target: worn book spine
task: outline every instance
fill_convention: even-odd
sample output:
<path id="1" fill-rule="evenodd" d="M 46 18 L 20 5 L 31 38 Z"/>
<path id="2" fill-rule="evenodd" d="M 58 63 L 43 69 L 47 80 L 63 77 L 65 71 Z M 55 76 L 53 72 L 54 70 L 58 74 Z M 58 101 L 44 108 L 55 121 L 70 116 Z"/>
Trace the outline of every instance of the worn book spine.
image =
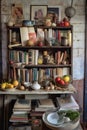
<path id="1" fill-rule="evenodd" d="M 68 43 L 70 47 L 72 43 L 72 35 L 71 31 L 68 31 Z"/>
<path id="2" fill-rule="evenodd" d="M 38 65 L 38 61 L 39 51 L 38 50 L 34 50 L 34 64 L 37 65 Z"/>
<path id="3" fill-rule="evenodd" d="M 25 46 L 26 45 L 28 40 L 29 40 L 28 29 L 27 27 L 20 27 L 20 31 L 21 39 L 22 46 Z"/>
<path id="4" fill-rule="evenodd" d="M 33 56 L 33 50 L 31 48 L 28 52 L 28 63 L 31 64 L 32 64 L 33 60 L 32 58 Z"/>

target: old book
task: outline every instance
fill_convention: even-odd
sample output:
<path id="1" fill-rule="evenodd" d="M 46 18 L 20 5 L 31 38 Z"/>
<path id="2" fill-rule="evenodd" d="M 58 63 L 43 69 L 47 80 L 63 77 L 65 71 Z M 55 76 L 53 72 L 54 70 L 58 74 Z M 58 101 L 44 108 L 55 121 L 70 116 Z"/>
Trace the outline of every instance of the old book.
<path id="1" fill-rule="evenodd" d="M 28 130 L 32 130 L 31 126 L 32 127 L 33 126 L 29 125 L 29 123 L 25 123 L 21 122 L 23 123 L 19 123 L 15 122 L 17 123 L 14 122 L 9 128 L 9 130 L 26 130 L 24 129 Z"/>
<path id="2" fill-rule="evenodd" d="M 43 81 L 43 76 L 44 78 L 43 74 L 44 76 L 44 71 L 41 67 L 38 72 L 38 78 L 39 76 L 38 81 L 41 82 Z"/>
<path id="3" fill-rule="evenodd" d="M 14 108 L 12 109 L 29 109 L 31 106 L 31 100 L 25 99 L 17 99 L 14 105 Z"/>
<path id="4" fill-rule="evenodd" d="M 57 68 L 57 75 L 61 77 L 63 76 L 63 68 Z"/>
<path id="5" fill-rule="evenodd" d="M 22 109 L 24 110 L 18 109 L 13 109 L 13 114 L 28 114 L 29 113 L 31 109 Z"/>
<path id="6" fill-rule="evenodd" d="M 63 75 L 69 75 L 70 73 L 70 72 L 69 68 L 65 67 L 63 69 Z"/>
<path id="7" fill-rule="evenodd" d="M 32 69 L 29 69 L 29 82 L 32 82 L 33 80 L 33 74 Z"/>
<path id="8" fill-rule="evenodd" d="M 28 40 L 29 40 L 28 29 L 27 27 L 20 27 L 20 31 L 21 39 L 22 46 L 25 46 L 26 45 Z"/>
<path id="9" fill-rule="evenodd" d="M 29 82 L 29 76 L 30 78 L 29 74 L 29 70 L 27 69 L 25 69 L 25 82 Z"/>
<path id="10" fill-rule="evenodd" d="M 30 64 L 34 64 L 34 50 L 32 49 L 31 48 L 28 52 L 28 63 Z"/>
<path id="11" fill-rule="evenodd" d="M 24 52 L 25 57 L 24 55 L 25 61 L 26 66 L 28 63 L 28 52 Z"/>
<path id="12" fill-rule="evenodd" d="M 53 37 L 52 33 L 52 29 L 49 29 L 48 32 L 48 38 L 52 38 Z"/>
<path id="13" fill-rule="evenodd" d="M 38 103 L 38 107 L 54 107 L 54 103 L 53 103 L 52 99 L 40 99 Z"/>
<path id="14" fill-rule="evenodd" d="M 33 68 L 32 70 L 33 76 L 33 81 L 38 81 L 38 69 L 37 68 Z"/>
<path id="15" fill-rule="evenodd" d="M 36 107 L 35 110 L 37 112 L 44 112 L 48 110 L 51 110 L 55 107 Z"/>
<path id="16" fill-rule="evenodd" d="M 14 114 L 14 112 L 11 116 L 10 120 L 8 121 L 13 122 L 28 122 L 29 121 L 28 118 L 28 114 L 25 113 L 21 114 Z"/>
<path id="17" fill-rule="evenodd" d="M 66 110 L 75 109 L 79 109 L 79 106 L 72 95 L 68 96 L 65 96 L 63 95 L 59 97 L 56 97 L 58 103 L 60 107 L 60 110 Z"/>
<path id="18" fill-rule="evenodd" d="M 61 33 L 58 29 L 58 42 L 61 42 Z"/>
<path id="19" fill-rule="evenodd" d="M 63 61 L 64 56 L 64 52 L 61 52 L 59 64 L 61 64 Z"/>
<path id="20" fill-rule="evenodd" d="M 38 50 L 34 50 L 34 64 L 37 65 L 38 63 L 39 51 Z"/>
<path id="21" fill-rule="evenodd" d="M 60 64 L 60 61 L 61 51 L 58 51 L 57 54 L 57 63 Z"/>
<path id="22" fill-rule="evenodd" d="M 71 31 L 68 31 L 68 45 L 71 46 L 72 42 L 72 35 Z"/>
<path id="23" fill-rule="evenodd" d="M 38 111 L 42 112 L 56 108 L 55 107 L 55 106 L 52 100 L 53 99 L 41 99 L 37 101 L 37 107 L 35 107 L 35 111 Z"/>

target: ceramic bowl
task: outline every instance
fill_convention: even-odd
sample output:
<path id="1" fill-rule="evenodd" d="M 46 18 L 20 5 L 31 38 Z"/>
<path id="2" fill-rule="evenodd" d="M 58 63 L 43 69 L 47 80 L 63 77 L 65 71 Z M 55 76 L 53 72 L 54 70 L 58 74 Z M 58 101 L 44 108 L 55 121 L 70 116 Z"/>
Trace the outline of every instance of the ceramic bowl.
<path id="1" fill-rule="evenodd" d="M 23 20 L 22 25 L 25 26 L 34 26 L 35 25 L 35 21 L 29 20 Z"/>
<path id="2" fill-rule="evenodd" d="M 56 124 L 54 123 L 54 124 L 51 122 L 51 116 L 50 116 L 50 119 L 48 121 L 48 117 L 50 113 L 49 112 L 47 112 L 43 114 L 42 119 L 43 119 L 43 121 L 47 127 L 50 128 L 51 130 L 72 130 L 75 129 L 76 127 L 78 127 L 80 121 L 80 117 L 76 119 L 75 121 L 64 122 L 63 120 L 60 122 L 60 124 L 59 123 L 58 124 L 57 123 Z M 56 121 L 58 119 L 54 117 L 55 120 L 55 122 L 58 122 Z M 53 118 L 52 118 L 53 121 Z M 49 121 L 50 120 L 50 121 Z"/>

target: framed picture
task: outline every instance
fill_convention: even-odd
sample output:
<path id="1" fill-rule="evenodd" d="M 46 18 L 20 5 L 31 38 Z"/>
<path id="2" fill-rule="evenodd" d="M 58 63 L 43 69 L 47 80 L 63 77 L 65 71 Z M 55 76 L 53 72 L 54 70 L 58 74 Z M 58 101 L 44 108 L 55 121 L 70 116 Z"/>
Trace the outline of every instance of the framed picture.
<path id="1" fill-rule="evenodd" d="M 45 5 L 30 5 L 30 19 L 32 20 L 36 20 L 34 21 L 38 23 L 39 21 L 39 25 L 41 23 L 43 23 L 45 16 L 46 18 L 47 12 L 47 7 L 49 6 Z"/>
<path id="2" fill-rule="evenodd" d="M 14 18 L 15 24 L 21 24 L 24 18 L 23 13 L 23 8 L 21 4 L 12 4 L 12 17 Z"/>
<path id="3" fill-rule="evenodd" d="M 48 6 L 47 13 L 49 18 L 50 16 L 53 22 L 54 18 L 56 18 L 56 20 L 61 21 L 61 7 L 59 6 Z M 55 22 L 55 21 L 54 20 L 54 22 Z"/>

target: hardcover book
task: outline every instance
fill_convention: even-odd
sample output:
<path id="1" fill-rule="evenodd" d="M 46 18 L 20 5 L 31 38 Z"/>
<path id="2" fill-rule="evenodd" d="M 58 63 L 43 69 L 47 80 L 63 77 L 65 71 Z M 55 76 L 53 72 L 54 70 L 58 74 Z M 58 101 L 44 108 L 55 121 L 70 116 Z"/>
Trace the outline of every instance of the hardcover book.
<path id="1" fill-rule="evenodd" d="M 17 99 L 14 105 L 14 109 L 29 109 L 31 106 L 31 100 L 25 99 Z"/>
<path id="2" fill-rule="evenodd" d="M 40 99 L 38 103 L 38 106 L 41 107 L 54 107 L 54 103 L 53 103 L 52 99 Z"/>
<path id="3" fill-rule="evenodd" d="M 72 95 L 69 96 L 71 97 L 67 96 L 66 97 L 64 96 L 56 97 L 58 103 L 60 107 L 60 110 L 64 110 L 77 109 L 79 110 L 79 106 Z"/>
<path id="4" fill-rule="evenodd" d="M 36 106 L 35 111 L 41 111 L 42 112 L 55 108 L 55 106 L 52 100 L 53 99 L 41 99 L 37 101 L 37 108 Z"/>
<path id="5" fill-rule="evenodd" d="M 29 40 L 28 29 L 27 27 L 20 27 L 20 31 L 21 39 L 22 46 L 25 46 L 26 45 L 28 40 Z"/>
<path id="6" fill-rule="evenodd" d="M 12 114 L 10 120 L 8 121 L 13 122 L 28 122 L 28 114 L 24 113 L 26 114 Z"/>

